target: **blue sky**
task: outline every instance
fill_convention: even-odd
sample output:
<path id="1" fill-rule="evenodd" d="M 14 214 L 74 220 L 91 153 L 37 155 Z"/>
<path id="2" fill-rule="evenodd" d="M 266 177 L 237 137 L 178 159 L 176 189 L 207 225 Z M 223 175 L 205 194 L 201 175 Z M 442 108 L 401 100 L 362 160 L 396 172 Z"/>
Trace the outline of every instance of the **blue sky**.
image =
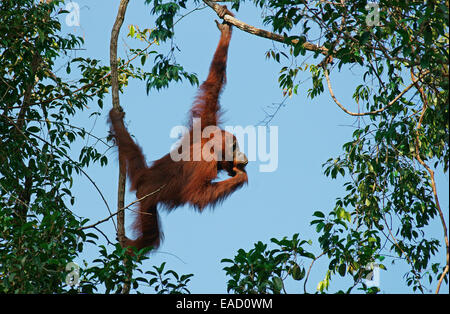
<path id="1" fill-rule="evenodd" d="M 314 241 L 310 251 L 321 254 L 314 228 L 309 223 L 315 210 L 327 212 L 333 208 L 335 199 L 343 194 L 342 179 L 332 180 L 324 176 L 322 165 L 327 159 L 340 155 L 342 144 L 350 140 L 355 120 L 344 113 L 336 106 L 327 92 L 312 100 L 305 96 L 311 80 L 307 80 L 297 96 L 287 100 L 269 125 L 278 126 L 278 169 L 273 172 L 259 172 L 259 162 L 253 162 L 248 165 L 249 184 L 229 197 L 221 206 L 199 213 L 185 206 L 170 213 L 160 212 L 165 239 L 159 250 L 145 263 L 148 267 L 166 262 L 168 267 L 181 274 L 194 273 L 189 289 L 193 293 L 226 293 L 226 279 L 220 259 L 233 257 L 240 248 L 249 250 L 257 240 L 268 243 L 271 237 L 279 238 L 299 233 L 301 238 Z M 265 112 L 284 100 L 277 81 L 281 65 L 265 58 L 265 52 L 274 45 L 271 41 L 235 29 L 230 46 L 226 87 L 220 101 L 224 110 L 224 125 L 258 125 L 266 116 Z M 125 111 L 130 132 L 135 135 L 148 160 L 158 159 L 167 153 L 174 141 L 169 135 L 172 128 L 187 121 L 187 113 L 196 94 L 196 88 L 186 83 L 177 83 L 162 91 L 146 94 L 144 83 L 131 80 L 125 92 L 121 97 L 121 104 Z M 175 42 L 181 51 L 177 55 L 177 62 L 183 65 L 187 71 L 197 73 L 200 81 L 204 81 L 220 35 L 213 20 L 218 18 L 210 8 L 191 13 L 177 24 Z M 70 31 L 85 38 L 85 50 L 71 55 L 97 58 L 109 66 L 109 40 L 119 1 L 101 0 L 94 1 L 80 0 L 80 27 L 64 26 L 63 31 Z M 94 222 L 108 216 L 107 209 L 92 184 L 85 177 L 77 177 L 74 183 L 74 193 L 77 197 L 74 211 L 77 215 L 89 218 Z M 92 166 L 87 170 L 105 196 L 111 208 L 116 208 L 116 196 L 118 167 L 116 151 L 110 150 L 107 154 L 109 161 L 107 167 Z M 153 19 L 143 1 L 130 1 L 123 28 L 119 40 L 118 56 L 125 57 L 125 47 L 136 47 L 137 41 L 126 38 L 128 24 L 135 24 L 142 28 L 153 28 Z M 380 290 L 387 293 L 410 293 L 402 277 L 406 269 L 401 261 L 393 265 L 387 264 L 388 272 L 381 271 Z M 337 97 L 350 108 L 355 109 L 351 95 L 361 72 L 355 69 L 333 76 L 334 91 Z M 76 117 L 77 124 L 85 126 L 98 136 L 106 136 L 108 129 L 106 118 L 112 102 L 107 98 L 103 115 L 94 122 L 87 117 L 98 106 L 94 102 L 90 109 Z M 314 264 L 308 284 L 308 292 L 314 292 L 317 284 L 323 278 L 327 264 L 324 258 Z M 236 17 L 256 27 L 261 27 L 259 13 L 249 5 L 244 5 Z M 448 217 L 448 174 L 437 176 L 441 205 Z M 287 284 L 286 290 L 290 293 L 303 293 L 303 282 Z M 443 239 L 440 225 L 437 221 L 430 226 L 430 233 L 439 240 Z M 348 281 L 334 277 L 330 287 L 332 291 L 345 287 Z M 112 223 L 106 223 L 101 227 L 111 240 L 116 239 Z M 92 260 L 96 248 L 88 247 L 85 259 Z M 134 194 L 127 193 L 126 204 L 135 200 Z M 126 215 L 127 226 L 131 223 L 131 215 Z M 166 51 L 167 47 L 161 46 L 157 50 Z M 448 291 L 448 286 L 443 286 L 440 291 Z M 58 74 L 65 76 L 63 68 Z M 143 292 L 153 292 L 151 288 Z M 149 61 L 146 70 L 152 65 Z M 443 253 L 439 260 L 444 261 Z"/>

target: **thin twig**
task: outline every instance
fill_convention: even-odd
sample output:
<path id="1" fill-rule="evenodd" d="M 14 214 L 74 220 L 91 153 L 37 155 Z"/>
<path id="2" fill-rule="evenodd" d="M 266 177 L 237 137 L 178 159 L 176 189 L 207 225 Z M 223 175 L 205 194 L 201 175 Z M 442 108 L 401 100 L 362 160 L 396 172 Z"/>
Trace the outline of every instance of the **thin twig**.
<path id="1" fill-rule="evenodd" d="M 95 188 L 99 194 L 106 206 L 109 213 L 112 214 L 111 210 L 106 200 L 106 199 L 100 189 L 95 182 L 82 168 L 82 167 L 77 166 L 77 168 L 80 172 L 84 174 L 85 176 L 91 183 Z M 30 133 L 31 136 L 33 136 L 42 141 L 56 150 L 61 154 L 65 156 L 68 159 L 74 164 L 76 165 L 75 161 L 66 154 L 51 143 L 33 133 Z M 117 228 L 114 222 L 113 223 L 116 230 L 117 230 Z"/>
<path id="2" fill-rule="evenodd" d="M 87 130 L 82 127 L 79 127 L 71 124 L 60 121 L 48 120 L 34 119 L 26 118 L 23 120 L 28 121 L 33 121 L 43 123 L 50 123 L 59 124 L 73 128 L 81 131 L 85 133 L 89 136 L 97 140 L 97 142 L 100 142 L 109 148 L 112 148 L 113 146 L 109 144 L 102 139 L 95 135 L 90 131 L 85 131 Z M 2 116 L 5 116 L 3 113 Z"/>
<path id="3" fill-rule="evenodd" d="M 338 100 L 334 94 L 329 76 L 328 70 L 325 65 L 324 68 L 324 75 L 326 79 L 329 92 L 332 98 L 337 105 L 346 113 L 352 116 L 359 116 L 374 115 L 382 112 L 394 104 L 407 92 L 416 84 L 419 79 L 418 79 L 414 81 L 409 85 L 384 107 L 373 111 L 368 112 L 358 113 L 352 112 L 345 108 Z"/>
<path id="4" fill-rule="evenodd" d="M 394 244 L 405 256 L 408 263 L 413 267 L 413 264 L 407 253 L 402 249 L 392 232 L 391 228 L 388 225 L 387 220 L 383 212 L 383 219 L 385 223 L 388 230 L 389 234 L 392 238 Z M 423 287 L 420 280 L 420 276 L 412 267 L 412 272 L 416 278 L 421 288 L 423 294 L 423 292 L 424 288 Z"/>
<path id="5" fill-rule="evenodd" d="M 202 10 L 206 8 L 206 6 L 202 6 L 202 7 L 199 6 L 197 7 L 183 15 L 177 20 L 173 23 L 173 27 L 181 20 L 187 16 L 191 14 L 196 11 Z"/>
<path id="6" fill-rule="evenodd" d="M 92 227 L 105 237 L 106 240 L 108 245 L 113 245 L 113 244 L 102 230 L 97 227 Z"/>
<path id="7" fill-rule="evenodd" d="M 108 210 L 111 215 L 112 213 L 106 199 L 101 191 L 95 182 L 81 167 L 77 166 L 76 167 L 77 169 L 85 175 L 87 179 L 91 182 L 96 189 L 100 195 Z M 33 133 L 29 132 L 28 132 L 30 135 L 34 137 L 48 145 L 57 151 L 62 155 L 72 162 L 76 166 L 76 162 L 64 152 L 54 145 L 41 137 Z M 16 123 L 8 117 L 3 115 L 1 116 L 5 117 L 18 131 L 18 132 L 22 134 L 28 142 L 31 142 L 28 136 L 20 129 Z M 117 230 L 117 228 L 114 222 L 113 223 L 116 230 Z M 36 148 L 40 151 L 38 147 Z"/>
<path id="8" fill-rule="evenodd" d="M 306 286 L 312 267 L 316 260 L 323 256 L 323 255 L 327 253 L 325 251 L 323 252 L 315 258 L 314 259 L 311 263 L 308 270 L 304 283 L 304 291 L 305 295 L 307 293 L 306 290 Z"/>
<path id="9" fill-rule="evenodd" d="M 34 105 L 45 104 L 51 102 L 55 100 L 61 99 L 65 97 L 72 96 L 76 94 L 85 89 L 90 88 L 100 81 L 101 81 L 111 76 L 111 71 L 110 71 L 102 77 L 94 82 L 88 83 L 71 92 L 68 94 L 58 96 L 40 102 L 36 102 L 29 105 Z M 131 62 L 143 53 L 147 51 L 155 42 L 155 41 L 149 43 L 147 47 L 140 51 L 117 69 L 122 69 L 124 68 Z M 93 96 L 101 90 L 98 91 L 93 93 L 87 96 Z M 14 107 L 9 107 L 12 108 L 16 108 Z"/>
<path id="10" fill-rule="evenodd" d="M 163 188 L 164 188 L 165 184 L 161 186 L 161 187 L 154 191 L 132 202 L 126 206 L 122 208 L 118 209 L 118 211 L 99 221 L 93 224 L 83 227 L 79 228 L 79 230 L 82 230 L 95 227 L 98 225 L 107 221 L 118 214 L 120 212 L 122 212 L 127 209 L 131 206 L 143 200 L 148 197 L 157 193 Z M 149 213 L 141 212 L 139 213 L 146 214 L 151 214 Z"/>

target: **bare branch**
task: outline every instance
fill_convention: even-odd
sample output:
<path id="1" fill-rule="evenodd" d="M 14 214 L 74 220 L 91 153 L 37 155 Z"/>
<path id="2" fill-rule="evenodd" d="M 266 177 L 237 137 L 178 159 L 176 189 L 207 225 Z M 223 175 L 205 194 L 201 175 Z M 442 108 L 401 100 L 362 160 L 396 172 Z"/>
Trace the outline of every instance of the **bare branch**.
<path id="1" fill-rule="evenodd" d="M 430 176 L 431 185 L 435 202 L 435 204 L 439 214 L 443 228 L 444 234 L 444 239 L 446 246 L 446 267 L 439 280 L 435 294 L 439 293 L 440 288 L 442 281 L 448 272 L 449 262 L 449 248 L 448 233 L 446 224 L 444 216 L 438 198 L 434 172 L 422 159 L 420 155 L 420 144 L 419 129 L 421 128 L 424 115 L 428 107 L 428 101 L 424 91 L 422 87 L 418 83 L 419 79 L 414 73 L 412 67 L 410 72 L 411 76 L 411 79 L 414 83 L 416 88 L 420 93 L 423 104 L 422 112 L 416 127 L 415 150 L 415 156 L 418 162 L 426 169 Z"/>
<path id="2" fill-rule="evenodd" d="M 449 267 L 448 262 L 447 260 L 447 264 L 438 282 L 438 283 L 435 293 L 438 294 L 440 290 L 440 286 L 441 286 L 443 280 L 447 274 L 449 270 Z"/>
<path id="3" fill-rule="evenodd" d="M 129 0 L 121 0 L 115 22 L 111 31 L 110 50 L 111 85 L 112 93 L 112 107 L 119 110 L 120 106 L 119 92 L 118 73 L 117 48 L 118 37 L 123 23 L 127 7 Z M 118 184 L 117 225 L 118 223 L 117 236 L 120 246 L 125 247 L 126 240 L 124 223 L 124 211 L 119 209 L 124 207 L 126 176 L 126 166 L 119 154 L 119 173 Z M 123 294 L 128 294 L 131 288 L 130 283 L 132 275 L 131 270 L 127 275 L 126 279 L 122 286 L 123 290 L 122 291 Z M 127 261 L 126 257 L 123 262 L 125 265 Z"/>
<path id="4" fill-rule="evenodd" d="M 310 265 L 308 270 L 307 273 L 304 283 L 304 291 L 305 295 L 307 293 L 306 290 L 306 285 L 309 278 L 310 272 L 312 268 L 312 267 L 316 260 L 317 260 L 321 257 L 327 253 L 325 251 L 321 253 L 321 254 L 314 258 Z"/>
<path id="5" fill-rule="evenodd" d="M 110 58 L 111 78 L 112 100 L 113 108 L 120 109 L 118 74 L 117 47 L 118 37 L 123 23 L 127 7 L 129 0 L 121 0 L 115 22 L 111 32 L 110 49 Z M 118 191 L 118 209 L 122 208 L 124 207 L 125 187 L 126 180 L 125 165 L 123 161 L 121 161 L 119 156 L 119 168 Z M 118 239 L 123 248 L 125 246 L 125 242 L 124 213 L 118 210 L 117 215 L 118 230 L 117 231 Z"/>
<path id="6" fill-rule="evenodd" d="M 401 92 L 390 102 L 384 107 L 373 111 L 361 113 L 358 113 L 352 112 L 347 109 L 339 102 L 334 94 L 329 76 L 328 70 L 325 65 L 324 68 L 324 74 L 326 79 L 329 92 L 331 96 L 334 101 L 343 111 L 352 116 L 359 116 L 374 115 L 382 112 L 394 104 L 407 92 L 416 84 L 419 79 L 418 79 L 414 81 Z"/>
<path id="7" fill-rule="evenodd" d="M 101 220 L 100 220 L 93 224 L 83 227 L 79 228 L 79 230 L 82 230 L 96 227 L 98 225 L 107 221 L 119 213 L 124 211 L 133 205 L 145 199 L 146 198 L 159 192 L 165 185 L 162 186 L 156 190 L 132 202 L 126 206 L 122 208 L 118 209 L 118 211 Z"/>
<path id="8" fill-rule="evenodd" d="M 241 21 L 230 15 L 225 14 L 223 20 L 231 24 L 244 31 L 254 35 L 287 44 L 286 39 L 284 36 L 261 29 L 255 27 Z M 315 52 L 319 52 L 322 54 L 327 55 L 328 49 L 322 46 L 319 46 L 309 42 L 304 42 L 303 47 L 307 50 Z M 213 1 L 207 0 L 203 0 L 203 2 L 213 9 L 218 14 L 220 10 L 220 5 Z M 297 39 L 293 40 L 289 43 L 294 45 L 298 43 Z"/>

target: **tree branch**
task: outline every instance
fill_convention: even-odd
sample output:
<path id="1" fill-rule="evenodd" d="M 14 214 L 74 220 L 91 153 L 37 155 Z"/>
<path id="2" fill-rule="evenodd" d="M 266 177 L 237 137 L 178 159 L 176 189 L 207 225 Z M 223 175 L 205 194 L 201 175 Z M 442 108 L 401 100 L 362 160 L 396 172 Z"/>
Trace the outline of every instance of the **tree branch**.
<path id="1" fill-rule="evenodd" d="M 298 43 L 297 39 L 292 40 L 288 43 L 287 40 L 284 36 L 261 29 L 255 27 L 243 22 L 232 16 L 226 14 L 223 19 L 225 21 L 231 24 L 244 31 L 254 35 L 272 40 L 286 44 L 290 44 L 294 45 Z M 328 49 L 322 46 L 319 46 L 309 42 L 303 43 L 303 47 L 307 50 L 320 53 L 324 55 L 328 55 Z M 215 2 L 208 0 L 203 0 L 203 2 L 214 10 L 215 12 L 219 14 L 221 6 Z"/>
<path id="2" fill-rule="evenodd" d="M 165 185 L 162 186 L 156 190 L 132 202 L 126 206 L 122 208 L 118 209 L 118 211 L 101 220 L 100 220 L 93 224 L 83 227 L 79 228 L 79 230 L 82 230 L 96 227 L 98 225 L 107 221 L 119 213 L 122 212 L 130 207 L 135 204 L 145 199 L 146 198 L 159 192 Z"/>
<path id="3" fill-rule="evenodd" d="M 419 130 L 421 127 L 424 115 L 428 107 L 428 102 L 426 96 L 422 87 L 418 83 L 419 79 L 415 76 L 412 67 L 410 72 L 411 76 L 411 80 L 413 81 L 416 88 L 419 92 L 423 103 L 423 107 L 422 112 L 416 127 L 415 150 L 415 156 L 418 162 L 426 169 L 430 176 L 432 190 L 435 201 L 435 205 L 438 211 L 441 221 L 443 227 L 444 235 L 444 239 L 446 247 L 446 265 L 445 269 L 440 278 L 435 293 L 439 293 L 440 287 L 443 279 L 448 272 L 449 264 L 449 248 L 448 233 L 446 224 L 444 216 L 440 206 L 439 200 L 438 198 L 434 172 L 422 159 L 420 155 L 420 143 Z"/>
<path id="4" fill-rule="evenodd" d="M 113 108 L 118 109 L 120 108 L 119 88 L 118 77 L 117 45 L 120 30 L 123 23 L 126 11 L 129 0 L 121 0 L 120 3 L 116 19 L 111 32 L 110 49 L 111 86 L 112 92 L 112 104 Z M 125 165 L 119 156 L 119 168 L 118 191 L 118 200 L 117 209 L 124 208 L 125 186 L 126 178 Z M 123 248 L 125 246 L 125 242 L 124 213 L 118 210 L 117 217 L 118 228 L 117 233 L 118 239 Z"/>
<path id="5" fill-rule="evenodd" d="M 71 161 L 73 165 L 75 165 L 78 170 L 86 176 L 86 177 L 93 185 L 98 192 L 106 206 L 111 215 L 111 211 L 105 197 L 104 196 L 99 188 L 96 184 L 94 180 L 82 169 L 82 167 L 77 166 L 77 163 L 69 156 L 63 151 L 62 151 L 56 146 L 39 136 L 34 133 L 28 132 L 30 135 L 34 137 L 53 148 L 70 161 Z M 16 123 L 8 117 L 4 115 L 0 115 L 3 117 L 12 125 L 16 128 L 16 129 L 28 142 L 32 143 L 29 138 L 19 127 Z M 39 147 L 35 148 L 42 153 L 42 152 Z M 115 223 L 114 226 L 115 228 Z"/>
<path id="6" fill-rule="evenodd" d="M 329 92 L 332 98 L 337 105 L 346 113 L 352 116 L 359 116 L 374 115 L 382 112 L 394 104 L 407 92 L 416 84 L 419 79 L 415 80 L 401 92 L 390 102 L 384 107 L 373 111 L 361 113 L 358 113 L 352 112 L 347 109 L 339 102 L 334 94 L 329 76 L 328 70 L 325 65 L 323 68 L 324 70 L 324 74 L 326 79 Z"/>
<path id="7" fill-rule="evenodd" d="M 118 76 L 117 45 L 119 33 L 124 20 L 127 7 L 129 0 L 121 0 L 115 22 L 111 31 L 110 50 L 111 85 L 112 93 L 112 107 L 119 110 L 120 106 Z M 124 207 L 126 172 L 125 163 L 119 155 L 119 172 L 118 187 L 117 222 L 118 226 L 117 233 L 118 240 L 122 247 L 125 247 L 126 240 L 124 222 L 125 218 L 124 211 L 119 209 Z M 131 288 L 130 281 L 132 275 L 131 270 L 127 274 L 127 278 L 123 284 L 122 289 L 123 287 L 122 294 L 128 294 Z M 123 261 L 124 265 L 128 265 L 126 257 Z"/>
<path id="8" fill-rule="evenodd" d="M 306 285 L 309 278 L 310 272 L 312 268 L 312 267 L 316 260 L 317 260 L 321 257 L 327 253 L 325 251 L 321 253 L 321 254 L 314 258 L 309 267 L 307 273 L 304 283 L 304 291 L 305 295 L 307 293 L 306 289 Z"/>

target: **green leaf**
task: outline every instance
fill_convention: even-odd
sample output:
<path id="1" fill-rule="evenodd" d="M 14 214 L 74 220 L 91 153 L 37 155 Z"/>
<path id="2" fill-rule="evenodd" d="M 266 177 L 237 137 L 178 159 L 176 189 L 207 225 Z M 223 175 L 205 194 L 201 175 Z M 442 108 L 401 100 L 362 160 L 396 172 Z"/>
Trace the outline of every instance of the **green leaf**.
<path id="1" fill-rule="evenodd" d="M 27 131 L 31 133 L 36 133 L 40 132 L 40 128 L 36 126 L 32 126 L 28 128 Z"/>
<path id="2" fill-rule="evenodd" d="M 325 218 L 325 214 L 320 211 L 315 211 L 313 214 L 313 216 L 321 218 Z"/>
<path id="3" fill-rule="evenodd" d="M 318 233 L 325 227 L 325 223 L 321 222 L 317 224 L 316 228 L 316 232 Z"/>
<path id="4" fill-rule="evenodd" d="M 284 285 L 282 279 L 279 277 L 276 276 L 273 278 L 274 290 L 278 293 L 283 289 Z"/>
<path id="5" fill-rule="evenodd" d="M 230 259 L 225 258 L 220 261 L 222 263 L 234 263 L 234 261 Z"/>
<path id="6" fill-rule="evenodd" d="M 300 266 L 296 263 L 295 262 L 291 269 L 292 276 L 294 280 L 300 280 L 304 278 L 306 273 L 304 268 L 300 268 Z"/>
<path id="7" fill-rule="evenodd" d="M 343 277 L 345 276 L 346 272 L 346 264 L 341 264 L 338 269 L 338 273 Z"/>

